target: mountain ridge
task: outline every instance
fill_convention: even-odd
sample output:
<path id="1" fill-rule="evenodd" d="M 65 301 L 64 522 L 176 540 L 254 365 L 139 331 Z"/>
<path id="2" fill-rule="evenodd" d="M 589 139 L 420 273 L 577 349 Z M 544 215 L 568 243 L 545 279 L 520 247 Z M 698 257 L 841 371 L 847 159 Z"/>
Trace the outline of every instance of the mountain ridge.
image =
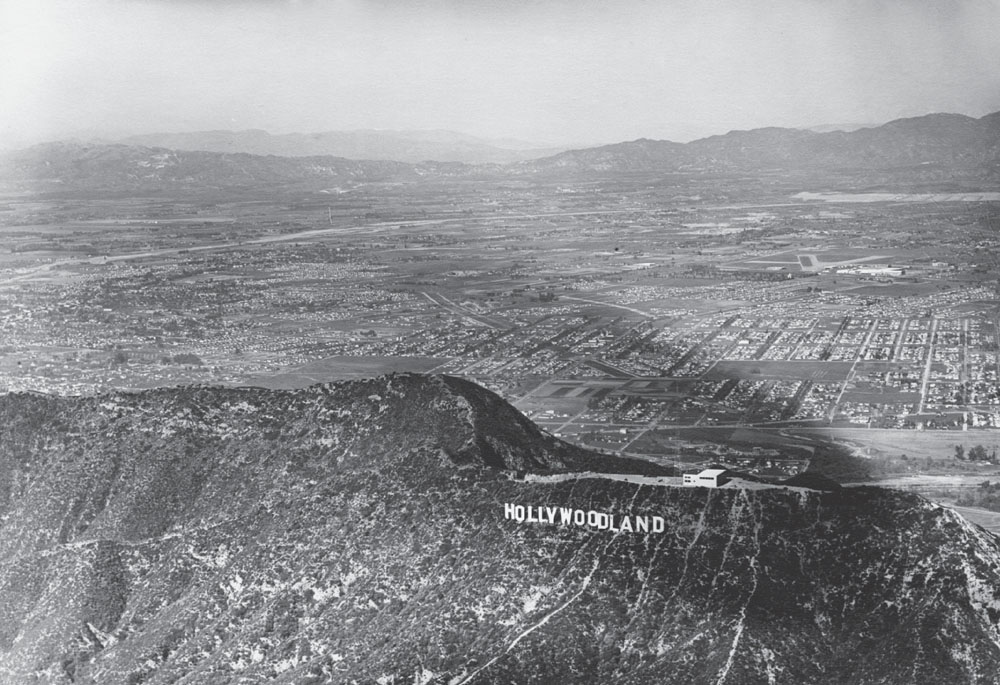
<path id="1" fill-rule="evenodd" d="M 334 156 L 350 159 L 418 163 L 428 161 L 473 163 L 504 163 L 551 155 L 566 148 L 533 146 L 522 141 L 505 140 L 491 141 L 447 130 L 405 131 L 363 129 L 359 130 L 276 134 L 260 130 L 227 131 L 222 130 L 181 133 L 157 133 L 133 135 L 116 141 L 128 145 L 179 150 L 298 157 Z"/>
<path id="2" fill-rule="evenodd" d="M 681 170 L 723 171 L 777 168 L 792 169 L 884 168 L 932 163 L 964 168 L 995 168 L 1000 161 L 1000 117 L 995 113 L 976 119 L 964 115 L 943 113 L 894 120 L 880 126 L 844 131 L 817 132 L 809 130 L 772 127 L 733 131 L 682 144 L 644 139 L 594 148 L 569 151 L 545 159 L 522 163 L 523 167 L 540 170 L 546 167 L 574 168 L 579 171 Z"/>
<path id="3" fill-rule="evenodd" d="M 994 682 L 1000 666 L 1000 544 L 995 537 L 915 495 L 858 487 L 826 492 L 665 487 L 581 474 L 637 464 L 584 453 L 536 430 L 498 397 L 464 380 L 407 374 L 286 391 L 195 386 L 71 399 L 25 394 L 0 397 L 0 683 L 231 684 L 255 679 L 278 683 L 498 683 L 517 682 L 638 683 L 831 683 Z M 504 512 L 516 506 L 663 519 L 663 533 L 636 534 L 584 524 L 516 521 Z M 517 478 L 522 469 L 563 478 L 534 482 Z"/>
<path id="4" fill-rule="evenodd" d="M 896 120 L 877 127 L 825 132 L 772 127 L 727 133 L 684 143 L 644 139 L 563 152 L 549 157 L 508 163 L 416 162 L 356 160 L 330 156 L 289 157 L 179 150 L 123 145 L 90 145 L 60 142 L 39 145 L 0 157 L 0 178 L 11 184 L 51 191 L 121 192 L 174 189 L 192 192 L 269 186 L 317 192 L 336 184 L 354 185 L 383 182 L 418 182 L 431 179 L 485 179 L 638 173 L 768 173 L 773 172 L 856 176 L 874 173 L 929 182 L 961 179 L 975 186 L 992 187 L 1000 180 L 1000 111 L 977 119 L 957 114 L 935 114 Z"/>

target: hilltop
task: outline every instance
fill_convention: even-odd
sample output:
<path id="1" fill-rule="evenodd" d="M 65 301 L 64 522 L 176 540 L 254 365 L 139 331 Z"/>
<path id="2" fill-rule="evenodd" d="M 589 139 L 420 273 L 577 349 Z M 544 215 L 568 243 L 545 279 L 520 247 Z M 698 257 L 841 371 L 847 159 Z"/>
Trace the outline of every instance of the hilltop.
<path id="1" fill-rule="evenodd" d="M 570 475 L 581 470 L 664 474 L 652 465 L 585 452 L 541 432 L 493 393 L 451 377 L 397 375 L 286 391 L 187 387 L 73 398 L 25 394 L 0 396 L 0 681 L 12 683 L 233 683 L 257 680 L 280 683 L 498 683 L 519 682 L 632 683 L 835 683 L 994 682 L 1000 665 L 1000 547 L 996 538 L 922 498 L 865 487 L 825 492 L 664 487 Z M 506 505 L 560 508 L 664 519 L 663 534 L 642 534 L 509 520 Z M 523 472 L 567 475 L 549 482 L 520 480 Z"/>

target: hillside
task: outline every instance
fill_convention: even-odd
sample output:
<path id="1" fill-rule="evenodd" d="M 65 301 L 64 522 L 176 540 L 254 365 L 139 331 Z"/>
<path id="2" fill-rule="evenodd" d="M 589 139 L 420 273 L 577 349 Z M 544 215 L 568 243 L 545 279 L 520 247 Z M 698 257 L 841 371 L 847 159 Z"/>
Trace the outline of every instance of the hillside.
<path id="1" fill-rule="evenodd" d="M 188 387 L 84 398 L 11 395 L 0 397 L 0 683 L 423 683 L 992 683 L 1000 672 L 1000 546 L 994 537 L 920 498 L 876 489 L 806 490 L 683 489 L 571 474 L 583 471 L 658 472 L 652 465 L 588 454 L 545 435 L 494 394 L 455 378 L 401 375 L 287 391 Z M 663 531 L 640 534 L 575 525 L 519 522 L 504 516 L 517 505 L 662 519 Z M 566 475 L 527 483 L 522 472 Z"/>

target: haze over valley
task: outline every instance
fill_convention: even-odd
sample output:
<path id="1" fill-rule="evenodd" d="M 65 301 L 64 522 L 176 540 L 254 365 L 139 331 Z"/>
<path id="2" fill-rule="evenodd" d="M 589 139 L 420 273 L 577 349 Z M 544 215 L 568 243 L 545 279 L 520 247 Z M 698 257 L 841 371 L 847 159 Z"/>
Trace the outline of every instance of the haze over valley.
<path id="1" fill-rule="evenodd" d="M 994 0 L 917 3 L 895 0 L 741 2 L 384 0 L 185 0 L 8 0 L 0 4 L 0 367 L 0 685 L 316 685 L 703 684 L 1000 685 L 1000 86 Z"/>
<path id="2" fill-rule="evenodd" d="M 686 143 L 641 140 L 504 164 L 379 161 L 175 150 L 128 145 L 43 144 L 4 156 L 7 199 L 0 371 L 5 389 L 77 394 L 191 383 L 291 387 L 398 371 L 445 373 L 464 377 L 498 391 L 542 427 L 577 444 L 674 465 L 728 464 L 754 474 L 786 478 L 836 455 L 828 474 L 844 479 L 956 471 L 980 480 L 992 474 L 987 458 L 955 460 L 957 449 L 993 457 L 999 423 L 996 238 L 999 117 L 934 114 L 850 132 L 814 132 L 774 128 L 737 132 Z"/>

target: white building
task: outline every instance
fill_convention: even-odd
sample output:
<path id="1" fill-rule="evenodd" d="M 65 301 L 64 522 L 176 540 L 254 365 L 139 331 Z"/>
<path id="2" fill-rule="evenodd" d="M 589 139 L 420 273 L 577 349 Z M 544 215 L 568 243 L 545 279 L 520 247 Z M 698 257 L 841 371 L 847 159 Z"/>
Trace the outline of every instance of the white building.
<path id="1" fill-rule="evenodd" d="M 683 486 L 719 487 L 729 481 L 728 471 L 724 469 L 707 469 L 697 474 L 683 474 Z"/>

